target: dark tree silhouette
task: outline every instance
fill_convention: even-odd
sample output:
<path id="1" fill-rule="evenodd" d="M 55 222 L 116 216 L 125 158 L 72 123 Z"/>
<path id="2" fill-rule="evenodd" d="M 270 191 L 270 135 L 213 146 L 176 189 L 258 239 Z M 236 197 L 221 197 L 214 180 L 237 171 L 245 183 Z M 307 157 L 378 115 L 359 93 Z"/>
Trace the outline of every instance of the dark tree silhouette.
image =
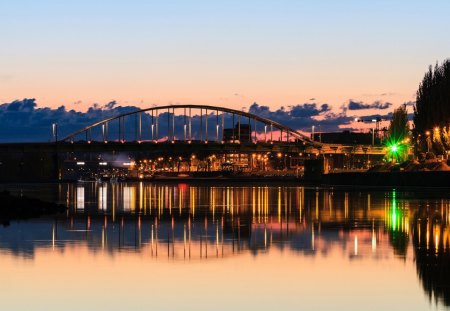
<path id="1" fill-rule="evenodd" d="M 409 127 L 407 113 L 406 105 L 401 105 L 400 107 L 394 110 L 393 116 L 390 122 L 388 132 L 389 140 L 393 141 L 398 142 L 402 141 L 408 137 Z"/>
<path id="2" fill-rule="evenodd" d="M 442 137 L 449 131 L 450 123 L 450 59 L 446 59 L 441 65 L 437 63 L 433 69 L 431 65 L 423 78 L 416 95 L 416 104 L 414 108 L 414 126 L 413 133 L 415 141 L 419 150 L 423 152 L 427 145 L 427 132 L 433 136 L 433 146 L 436 150 L 436 144 L 444 145 L 448 149 L 446 137 Z M 440 131 L 432 130 L 436 128 Z"/>
<path id="3" fill-rule="evenodd" d="M 387 138 L 388 153 L 387 155 L 389 159 L 394 159 L 398 162 L 401 162 L 407 159 L 406 158 L 408 153 L 409 143 L 409 128 L 406 105 L 403 105 L 398 108 L 394 110 L 393 116 L 388 130 L 388 140 Z"/>
<path id="4" fill-rule="evenodd" d="M 444 219 L 449 216 L 438 212 L 435 208 L 430 209 L 428 202 L 418 202 L 419 206 L 413 217 L 414 230 L 412 232 L 412 240 L 414 248 L 417 273 L 424 289 L 430 300 L 434 296 L 435 300 L 441 300 L 445 306 L 450 306 L 450 260 L 449 239 L 446 233 L 449 229 Z M 437 237 L 432 233 L 437 231 L 440 233 Z"/>

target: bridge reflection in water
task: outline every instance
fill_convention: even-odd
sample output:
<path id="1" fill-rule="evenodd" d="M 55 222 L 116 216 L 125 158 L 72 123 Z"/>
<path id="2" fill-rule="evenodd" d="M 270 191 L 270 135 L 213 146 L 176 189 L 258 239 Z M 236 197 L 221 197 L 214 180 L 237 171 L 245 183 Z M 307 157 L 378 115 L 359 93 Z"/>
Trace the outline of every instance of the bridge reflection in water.
<path id="1" fill-rule="evenodd" d="M 0 248 L 16 255 L 32 258 L 37 248 L 63 249 L 72 245 L 86 245 L 92 252 L 102 251 L 112 254 L 123 251 L 136 253 L 152 259 L 195 260 L 214 260 L 249 253 L 256 255 L 267 253 L 272 249 L 313 256 L 337 250 L 350 260 L 366 259 L 377 260 L 414 260 L 419 278 L 426 293 L 432 298 L 450 305 L 450 292 L 448 282 L 450 278 L 450 198 L 444 193 L 380 192 L 363 192 L 284 186 L 254 186 L 244 187 L 222 186 L 212 187 L 183 184 L 159 185 L 142 183 L 88 183 L 49 185 L 39 195 L 56 197 L 68 205 L 68 213 L 62 216 L 25 222 L 14 222 L 8 227 L 0 230 Z"/>
<path id="2" fill-rule="evenodd" d="M 326 191 L 285 186 L 275 187 L 262 186 L 248 187 L 222 187 L 190 186 L 186 184 L 172 185 L 154 185 L 141 183 L 123 184 L 92 184 L 72 184 L 67 186 L 67 203 L 69 210 L 70 230 L 85 230 L 87 236 L 91 235 L 98 236 L 95 241 L 88 240 L 92 246 L 106 248 L 112 251 L 119 249 L 133 249 L 147 251 L 154 256 L 163 256 L 175 258 L 201 258 L 229 256 L 244 250 L 249 250 L 255 253 L 262 252 L 273 246 L 304 252 L 324 251 L 334 239 L 343 239 L 354 246 L 349 256 L 361 256 L 369 246 L 370 253 L 376 253 L 380 243 L 384 249 L 388 237 L 385 226 L 391 224 L 386 216 L 392 204 L 388 197 L 357 196 L 353 193 Z M 397 226 L 408 233 L 408 213 L 397 219 L 392 225 L 395 231 Z M 60 233 L 57 239 L 66 239 Z"/>

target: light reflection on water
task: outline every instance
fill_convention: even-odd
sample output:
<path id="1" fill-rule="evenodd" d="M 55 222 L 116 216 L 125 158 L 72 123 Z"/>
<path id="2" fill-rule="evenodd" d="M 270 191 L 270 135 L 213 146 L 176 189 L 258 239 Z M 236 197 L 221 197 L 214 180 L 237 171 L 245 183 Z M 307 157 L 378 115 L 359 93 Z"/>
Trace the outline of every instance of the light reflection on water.
<path id="1" fill-rule="evenodd" d="M 392 308 L 413 310 L 444 309 L 450 305 L 450 228 L 449 196 L 444 193 L 412 193 L 393 191 L 363 192 L 284 186 L 256 186 L 252 187 L 172 185 L 160 185 L 140 183 L 87 183 L 81 184 L 9 186 L 15 191 L 65 203 L 69 207 L 66 215 L 14 222 L 0 229 L 0 271 L 7 281 L 0 284 L 0 295 L 6 306 L 26 308 L 26 303 L 13 298 L 19 294 L 26 295 L 36 288 L 31 285 L 51 279 L 60 284 L 82 284 L 84 293 L 99 290 L 95 286 L 110 288 L 112 292 L 90 297 L 89 301 L 101 309 L 146 309 L 171 310 L 180 308 L 198 310 L 223 309 L 243 309 L 246 304 L 253 309 L 345 309 L 350 310 Z M 33 308 L 52 309 L 44 300 L 49 296 L 66 297 L 67 291 L 49 284 L 49 293 L 40 293 Z M 135 296 L 143 287 L 153 288 L 151 301 Z M 125 299 L 111 303 L 119 286 Z M 63 308 L 81 309 L 81 301 Z M 166 291 L 183 298 L 175 301 Z M 61 308 L 56 297 L 54 309 Z M 109 303 L 99 304 L 100 299 L 107 299 Z"/>

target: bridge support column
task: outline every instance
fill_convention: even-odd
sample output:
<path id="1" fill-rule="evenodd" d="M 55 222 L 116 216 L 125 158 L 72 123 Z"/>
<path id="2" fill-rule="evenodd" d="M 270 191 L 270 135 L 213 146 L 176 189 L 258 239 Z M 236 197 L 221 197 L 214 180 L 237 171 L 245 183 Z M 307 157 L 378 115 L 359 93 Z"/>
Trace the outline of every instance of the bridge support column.
<path id="1" fill-rule="evenodd" d="M 143 112 L 139 113 L 139 126 L 138 124 L 139 128 L 139 141 L 143 140 L 142 139 L 142 113 Z"/>
<path id="2" fill-rule="evenodd" d="M 266 144 L 267 142 L 267 126 L 265 123 L 264 128 L 264 138 Z"/>
<path id="3" fill-rule="evenodd" d="M 102 136 L 103 142 L 106 142 L 105 131 L 105 124 L 102 124 Z"/>
<path id="4" fill-rule="evenodd" d="M 153 109 L 151 112 L 151 140 L 154 141 L 154 120 Z"/>
<path id="5" fill-rule="evenodd" d="M 222 112 L 222 141 L 224 141 L 224 112 Z"/>
<path id="6" fill-rule="evenodd" d="M 191 112 L 191 108 L 189 108 L 189 141 L 193 140 L 192 139 L 192 121 Z"/>
<path id="7" fill-rule="evenodd" d="M 206 108 L 205 113 L 205 143 L 209 142 L 208 141 L 208 111 Z"/>
<path id="8" fill-rule="evenodd" d="M 175 139 L 175 108 L 172 108 L 172 141 L 176 140 Z"/>
<path id="9" fill-rule="evenodd" d="M 256 123 L 256 119 L 254 119 L 254 135 L 255 143 L 257 143 L 257 130 Z"/>
<path id="10" fill-rule="evenodd" d="M 233 112 L 232 117 L 232 134 L 233 144 L 235 141 L 235 115 Z"/>
<path id="11" fill-rule="evenodd" d="M 200 109 L 200 141 L 204 140 L 203 139 L 203 111 L 201 107 Z"/>
<path id="12" fill-rule="evenodd" d="M 184 108 L 184 128 L 183 126 L 184 134 L 184 140 L 185 142 L 187 137 L 186 130 L 187 130 L 186 127 L 186 108 Z"/>
<path id="13" fill-rule="evenodd" d="M 168 108 L 167 111 L 167 140 L 169 141 L 171 140 L 170 129 L 170 108 Z"/>
<path id="14" fill-rule="evenodd" d="M 240 143 L 241 141 L 241 117 L 242 116 L 238 115 L 238 139 Z"/>
<path id="15" fill-rule="evenodd" d="M 252 137 L 251 124 L 251 120 L 249 116 L 248 118 L 249 134 L 249 138 L 248 142 L 251 143 L 252 141 Z"/>
<path id="16" fill-rule="evenodd" d="M 219 119 L 218 121 L 219 117 L 218 110 L 216 110 L 216 142 L 219 142 Z"/>
<path id="17" fill-rule="evenodd" d="M 156 110 L 156 126 L 155 131 L 156 137 L 156 141 L 158 141 L 158 140 L 159 132 L 158 134 L 159 128 L 159 122 L 158 118 L 159 120 L 158 110 Z"/>

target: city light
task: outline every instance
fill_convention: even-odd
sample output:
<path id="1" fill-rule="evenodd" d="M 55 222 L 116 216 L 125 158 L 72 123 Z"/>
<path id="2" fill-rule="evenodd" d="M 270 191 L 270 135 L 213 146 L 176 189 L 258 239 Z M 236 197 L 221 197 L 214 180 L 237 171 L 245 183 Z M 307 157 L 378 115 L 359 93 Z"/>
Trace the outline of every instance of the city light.
<path id="1" fill-rule="evenodd" d="M 392 152 L 395 153 L 399 152 L 398 151 L 398 148 L 396 144 L 395 144 L 390 147 Z"/>

